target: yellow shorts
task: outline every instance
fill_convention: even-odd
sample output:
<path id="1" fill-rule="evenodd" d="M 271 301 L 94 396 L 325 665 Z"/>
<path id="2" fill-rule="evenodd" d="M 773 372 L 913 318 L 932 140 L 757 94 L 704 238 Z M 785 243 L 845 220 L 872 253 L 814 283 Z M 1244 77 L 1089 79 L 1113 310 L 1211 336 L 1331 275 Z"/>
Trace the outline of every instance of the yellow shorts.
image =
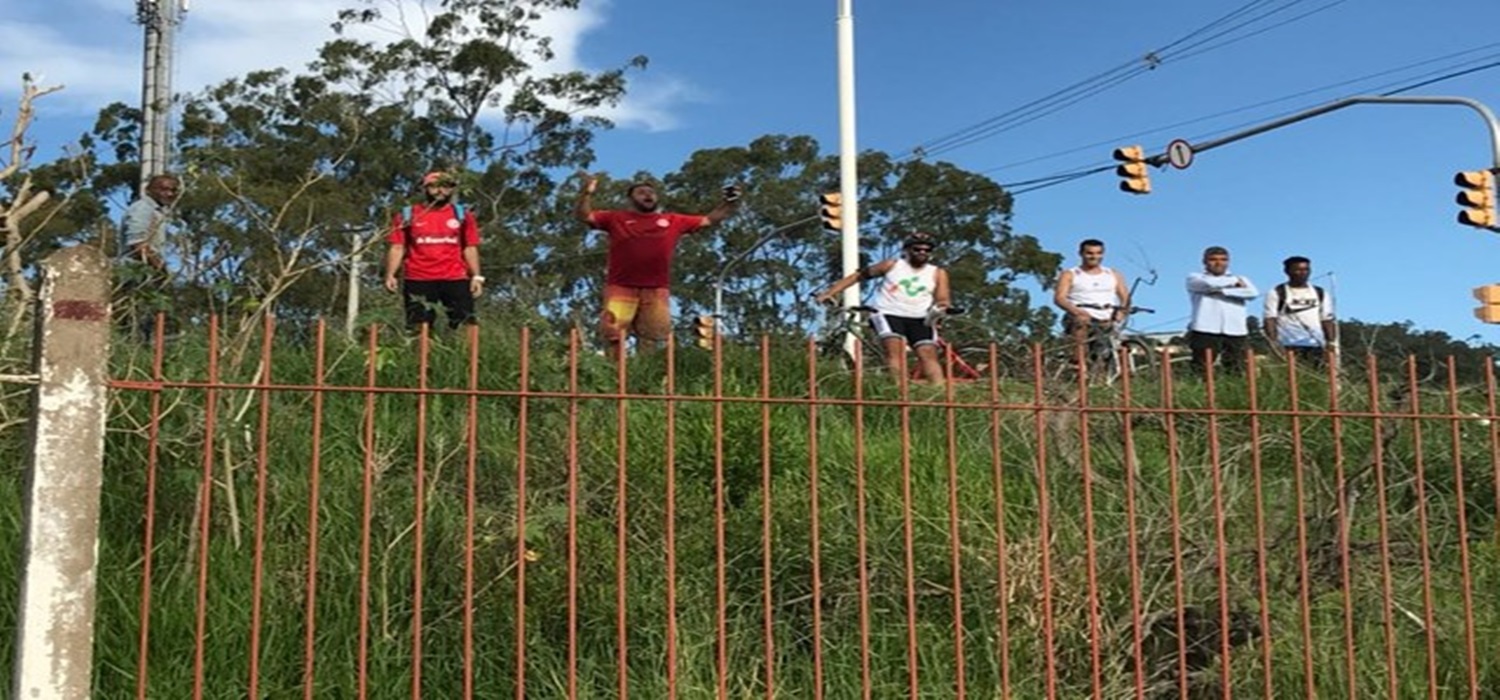
<path id="1" fill-rule="evenodd" d="M 664 287 L 634 287 L 606 284 L 604 290 L 604 308 L 601 321 L 601 329 L 605 339 L 610 342 L 618 342 L 627 334 L 632 334 L 639 338 L 656 341 L 665 341 L 671 332 L 671 318 L 669 289 Z"/>

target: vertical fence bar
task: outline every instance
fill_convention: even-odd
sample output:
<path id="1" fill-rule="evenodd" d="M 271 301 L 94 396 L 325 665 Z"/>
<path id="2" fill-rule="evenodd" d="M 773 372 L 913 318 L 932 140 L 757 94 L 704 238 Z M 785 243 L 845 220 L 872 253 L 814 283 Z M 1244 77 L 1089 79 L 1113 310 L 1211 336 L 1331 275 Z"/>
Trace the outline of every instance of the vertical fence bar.
<path id="1" fill-rule="evenodd" d="M 764 686 L 767 700 L 776 698 L 775 665 L 773 571 L 773 533 L 771 407 L 770 341 L 768 336 L 762 335 L 760 339 L 760 349 L 761 489 L 762 495 L 761 512 L 763 620 L 764 674 Z"/>
<path id="2" fill-rule="evenodd" d="M 193 698 L 200 700 L 205 689 L 205 650 L 207 627 L 207 594 L 210 557 L 209 550 L 214 460 L 214 444 L 216 439 L 219 372 L 219 338 L 218 315 L 211 315 L 209 322 L 207 386 L 205 394 L 204 438 L 201 479 L 198 497 L 198 587 L 196 603 Z"/>
<path id="3" fill-rule="evenodd" d="M 1133 692 L 1136 699 L 1141 700 L 1145 697 L 1146 673 L 1142 656 L 1142 590 L 1137 517 L 1136 488 L 1138 464 L 1134 434 L 1134 417 L 1133 378 L 1128 361 L 1130 350 L 1122 348 L 1120 352 L 1121 408 L 1122 438 L 1124 453 L 1123 463 L 1127 553 L 1127 567 L 1129 578 L 1131 644 L 1130 659 L 1132 667 Z"/>
<path id="4" fill-rule="evenodd" d="M 1398 675 L 1394 621 L 1394 600 L 1389 531 L 1387 481 L 1385 471 L 1385 454 L 1387 437 L 1382 416 L 1382 399 L 1376 360 L 1374 354 L 1367 354 L 1366 359 L 1366 375 L 1369 399 L 1374 417 L 1372 421 L 1372 439 L 1375 445 L 1372 462 L 1372 467 L 1376 484 L 1377 514 L 1381 574 L 1383 635 L 1386 666 L 1387 698 L 1398 697 Z"/>
<path id="5" fill-rule="evenodd" d="M 1307 506 L 1305 480 L 1304 443 L 1302 437 L 1302 419 L 1305 413 L 1301 404 L 1295 354 L 1288 354 L 1287 370 L 1291 408 L 1291 425 L 1297 543 L 1297 555 L 1303 660 L 1304 688 L 1305 696 L 1310 699 L 1317 697 L 1316 678 L 1314 673 L 1312 651 L 1313 647 L 1310 581 L 1310 568 L 1308 562 Z"/>
<path id="6" fill-rule="evenodd" d="M 864 382 L 865 360 L 863 352 L 853 354 L 854 364 L 853 449 L 854 454 L 856 509 L 856 552 L 858 572 L 859 620 L 861 680 L 861 699 L 870 700 L 873 692 L 871 649 L 871 618 L 867 517 L 868 499 L 868 467 L 865 449 L 865 403 Z"/>
<path id="7" fill-rule="evenodd" d="M 1038 544 L 1040 559 L 1041 580 L 1039 584 L 1042 609 L 1043 653 L 1045 661 L 1045 686 L 1047 700 L 1054 700 L 1057 696 L 1057 664 L 1054 634 L 1050 540 L 1051 536 L 1050 508 L 1047 479 L 1046 407 L 1043 390 L 1045 379 L 1042 348 L 1039 344 L 1032 344 L 1032 365 L 1035 462 L 1038 508 Z"/>
<path id="8" fill-rule="evenodd" d="M 999 633 L 997 640 L 1001 700 L 1008 700 L 1011 696 L 1009 646 L 1009 611 L 1007 565 L 1008 557 L 1008 547 L 1005 529 L 1005 498 L 1001 412 L 1000 408 L 1001 398 L 998 369 L 999 361 L 997 345 L 990 343 L 988 350 L 988 394 L 990 406 L 990 445 L 992 476 L 995 498 L 996 540 L 996 592 L 997 626 Z"/>
<path id="9" fill-rule="evenodd" d="M 530 362 L 531 329 L 527 325 L 521 329 L 519 354 L 517 460 L 516 519 L 516 550 L 519 555 L 516 561 L 515 644 L 515 700 L 526 700 L 527 647 L 527 618 L 526 601 L 527 567 L 530 550 L 527 537 L 528 491 Z"/>
<path id="10" fill-rule="evenodd" d="M 668 699 L 677 698 L 678 649 L 677 600 L 676 579 L 677 565 L 676 542 L 676 399 L 677 394 L 675 370 L 676 358 L 676 339 L 669 335 L 666 351 L 666 360 L 669 370 L 666 377 L 666 414 L 665 495 L 666 619 L 667 628 L 666 651 L 666 676 Z"/>
<path id="11" fill-rule="evenodd" d="M 1232 681 L 1231 670 L 1227 546 L 1222 457 L 1220 441 L 1220 417 L 1214 368 L 1210 363 L 1206 368 L 1206 386 L 1208 406 L 1208 429 L 1210 469 L 1214 521 L 1218 598 L 1221 693 L 1224 700 L 1232 698 Z M 1246 354 L 1253 358 L 1253 354 L 1247 349 Z"/>
<path id="12" fill-rule="evenodd" d="M 1187 655 L 1184 607 L 1185 603 L 1181 507 L 1180 502 L 1180 441 L 1177 430 L 1177 419 L 1170 356 L 1164 349 L 1160 357 L 1163 370 L 1160 391 L 1167 436 L 1169 496 L 1169 513 L 1172 547 L 1172 569 L 1174 592 L 1174 603 L 1175 633 L 1177 649 L 1177 682 L 1180 698 L 1188 697 Z M 1212 353 L 1209 352 L 1206 364 L 1212 365 Z"/>
<path id="13" fill-rule="evenodd" d="M 813 615 L 812 648 L 814 683 L 813 695 L 815 699 L 822 700 L 824 692 L 824 675 L 822 649 L 822 605 L 820 513 L 819 483 L 820 479 L 819 458 L 819 433 L 818 410 L 819 405 L 816 345 L 810 339 L 806 346 L 809 434 L 808 438 L 810 538 L 812 575 L 812 607 Z"/>
<path id="14" fill-rule="evenodd" d="M 31 355 L 37 383 L 31 392 L 30 453 L 25 465 L 23 547 L 16 603 L 15 650 L 9 686 L 13 697 L 79 700 L 90 697 L 94 649 L 100 517 L 109 394 L 110 270 L 109 260 L 94 246 L 76 246 L 51 253 L 42 263 L 42 284 L 34 304 L 35 344 Z M 18 261 L 16 249 L 6 250 L 9 260 Z"/>
<path id="15" fill-rule="evenodd" d="M 272 351 L 274 331 L 274 318 L 269 312 L 262 316 L 262 343 L 258 374 L 261 387 L 258 393 L 259 403 L 257 429 L 255 516 L 251 592 L 251 613 L 248 656 L 249 666 L 248 697 L 259 699 L 261 638 L 264 568 L 266 516 L 269 463 L 268 440 L 272 374 Z"/>
<path id="16" fill-rule="evenodd" d="M 578 526 L 579 472 L 580 468 L 578 447 L 579 429 L 579 357 L 580 337 L 578 329 L 574 328 L 570 334 L 568 357 L 569 387 L 567 466 L 567 559 L 567 697 L 571 700 L 576 700 L 578 693 L 578 641 L 577 637 L 579 580 L 578 573 Z M 624 362 L 624 343 L 620 343 L 616 361 Z"/>
<path id="17" fill-rule="evenodd" d="M 1497 518 L 1500 518 L 1500 415 L 1497 410 L 1497 384 L 1494 363 L 1485 362 L 1485 396 L 1487 412 L 1486 423 L 1488 427 L 1491 465 L 1493 473 L 1493 486 Z M 1500 551 L 1500 523 L 1492 527 L 1495 548 Z"/>
<path id="18" fill-rule="evenodd" d="M 316 324 L 314 390 L 312 394 L 312 447 L 309 466 L 308 546 L 304 612 L 304 669 L 303 676 L 304 700 L 312 700 L 315 696 L 315 674 L 317 585 L 319 558 L 321 474 L 321 445 L 324 408 L 324 391 L 326 371 L 326 321 L 320 318 Z"/>
<path id="19" fill-rule="evenodd" d="M 1336 355 L 1325 354 L 1329 387 L 1330 422 L 1333 436 L 1335 484 L 1338 501 L 1336 512 L 1338 516 L 1338 539 L 1344 625 L 1346 671 L 1349 700 L 1356 700 L 1359 690 L 1355 634 L 1355 617 L 1353 607 L 1353 584 L 1350 559 L 1350 543 L 1353 521 L 1343 439 L 1343 413 L 1340 403 L 1340 386 Z"/>
<path id="20" fill-rule="evenodd" d="M 727 605 L 726 515 L 725 487 L 723 354 L 722 336 L 716 332 L 712 340 L 713 363 L 714 501 L 716 600 L 715 612 L 716 628 L 716 665 L 717 697 L 721 700 L 728 699 L 728 662 Z"/>
<path id="21" fill-rule="evenodd" d="M 959 476 L 958 467 L 957 418 L 954 394 L 955 386 L 951 378 L 953 373 L 950 353 L 944 375 L 949 379 L 945 383 L 947 459 L 949 527 L 950 537 L 950 563 L 953 593 L 952 606 L 954 630 L 954 651 L 955 655 L 956 699 L 963 700 L 967 697 L 964 636 L 965 632 L 963 609 L 961 563 L 962 555 L 959 510 L 958 485 Z"/>
<path id="22" fill-rule="evenodd" d="M 617 389 L 620 396 L 616 400 L 616 598 L 616 635 L 617 697 L 621 700 L 628 699 L 628 616 L 627 579 L 628 573 L 627 550 L 628 528 L 628 404 L 624 396 L 629 393 L 625 342 L 618 343 L 619 355 L 615 364 Z"/>
<path id="23" fill-rule="evenodd" d="M 1269 557 L 1266 534 L 1264 460 L 1262 440 L 1261 408 L 1259 397 L 1259 371 L 1256 357 L 1252 354 L 1248 359 L 1247 369 L 1249 379 L 1247 383 L 1248 392 L 1252 478 L 1254 494 L 1256 557 L 1256 571 L 1261 641 L 1262 684 L 1265 700 L 1271 700 L 1274 696 L 1272 653 L 1272 631 L 1270 613 L 1271 602 L 1267 561 Z"/>
<path id="24" fill-rule="evenodd" d="M 140 602 L 137 675 L 136 700 L 145 700 L 148 695 L 148 668 L 152 587 L 154 570 L 156 495 L 156 484 L 159 459 L 159 441 L 164 355 L 164 313 L 158 312 L 154 322 L 152 371 L 153 387 L 151 391 L 149 409 L 150 420 L 147 429 L 146 493 L 143 541 L 141 591 Z"/>
<path id="25" fill-rule="evenodd" d="M 430 357 L 430 325 L 422 324 L 419 335 L 419 361 L 415 448 L 413 548 L 412 649 L 411 691 L 413 700 L 420 700 L 422 693 L 424 606 L 426 483 L 426 449 L 428 394 L 428 377 Z"/>
<path id="26" fill-rule="evenodd" d="M 465 325 L 468 344 L 468 394 L 466 402 L 465 437 L 465 510 L 463 618 L 463 664 L 462 668 L 463 696 L 466 700 L 473 697 L 475 688 L 474 651 L 475 543 L 477 496 L 478 391 L 480 338 L 477 324 Z M 517 551 L 517 562 L 524 561 L 525 546 Z"/>
<path id="27" fill-rule="evenodd" d="M 1102 661 L 1099 645 L 1101 624 L 1100 619 L 1099 590 L 1092 481 L 1093 477 L 1092 452 L 1090 442 L 1089 374 L 1082 344 L 1078 345 L 1079 361 L 1078 384 L 1078 408 L 1077 413 L 1084 528 L 1086 600 L 1089 647 L 1091 697 L 1100 700 L 1103 696 Z"/>
<path id="28" fill-rule="evenodd" d="M 1455 483 L 1455 494 L 1461 583 L 1464 615 L 1463 625 L 1466 659 L 1467 678 L 1470 698 L 1477 698 L 1479 693 L 1479 682 L 1476 641 L 1474 628 L 1476 621 L 1473 603 L 1471 565 L 1468 538 L 1465 473 L 1463 461 L 1456 365 L 1453 357 L 1449 356 L 1446 362 L 1451 434 L 1451 446 Z"/>
<path id="29" fill-rule="evenodd" d="M 897 363 L 899 370 L 898 374 L 900 427 L 900 456 L 905 587 L 907 663 L 909 697 L 914 700 L 919 697 L 918 641 L 915 585 L 916 581 L 914 542 L 914 515 L 911 452 L 911 413 L 910 382 L 904 349 Z"/>
<path id="30" fill-rule="evenodd" d="M 372 553 L 375 456 L 375 439 L 376 379 L 378 367 L 378 326 L 372 325 L 368 332 L 366 352 L 366 378 L 364 396 L 363 429 L 362 500 L 360 558 L 359 624 L 356 679 L 358 700 L 366 700 L 369 688 L 368 670 L 369 666 L 370 624 L 369 616 L 370 598 L 370 577 Z"/>
<path id="31" fill-rule="evenodd" d="M 1422 573 L 1424 634 L 1426 639 L 1428 695 L 1430 700 L 1436 700 L 1439 696 L 1433 583 L 1430 550 L 1430 534 L 1426 495 L 1426 476 L 1422 420 L 1423 416 L 1414 356 L 1407 356 L 1407 387 L 1413 426 L 1412 442 L 1413 446 L 1413 472 L 1419 532 L 1419 542 Z"/>

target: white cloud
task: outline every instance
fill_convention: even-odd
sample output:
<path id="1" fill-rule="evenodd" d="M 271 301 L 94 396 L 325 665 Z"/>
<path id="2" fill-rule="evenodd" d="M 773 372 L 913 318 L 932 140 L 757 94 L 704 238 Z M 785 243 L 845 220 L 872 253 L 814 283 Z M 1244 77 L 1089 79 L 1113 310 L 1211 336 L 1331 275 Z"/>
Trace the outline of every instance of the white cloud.
<path id="1" fill-rule="evenodd" d="M 32 4 L 30 10 L 0 18 L 0 96 L 15 96 L 20 74 L 27 71 L 46 84 L 63 84 L 67 89 L 48 99 L 48 106 L 87 115 L 113 100 L 134 103 L 140 98 L 141 35 L 130 0 L 53 0 L 45 13 Z M 254 70 L 281 67 L 299 69 L 315 58 L 318 47 L 333 36 L 330 25 L 339 10 L 350 6 L 350 0 L 195 0 L 180 31 L 174 90 L 187 93 Z M 682 80 L 634 73 L 628 95 L 622 105 L 599 112 L 622 127 L 656 131 L 675 128 L 674 107 L 694 98 L 696 92 Z M 605 26 L 608 3 L 588 3 L 580 10 L 548 13 L 536 24 L 539 34 L 551 37 L 556 59 L 538 69 L 547 73 L 592 68 L 580 60 L 580 49 L 588 34 Z M 434 0 L 386 0 L 382 6 L 385 17 L 380 27 L 359 27 L 359 38 L 379 41 L 421 32 Z"/>

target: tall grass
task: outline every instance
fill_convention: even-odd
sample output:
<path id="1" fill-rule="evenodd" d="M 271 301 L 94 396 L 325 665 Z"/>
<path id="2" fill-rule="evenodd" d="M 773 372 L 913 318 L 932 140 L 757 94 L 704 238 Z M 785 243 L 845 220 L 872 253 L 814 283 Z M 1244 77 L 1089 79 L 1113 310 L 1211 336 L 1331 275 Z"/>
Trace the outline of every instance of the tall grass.
<path id="1" fill-rule="evenodd" d="M 476 386 L 474 484 L 468 487 L 469 348 L 460 336 L 434 339 L 422 394 L 417 340 L 385 337 L 372 357 L 362 342 L 329 340 L 319 425 L 311 389 L 217 391 L 214 435 L 207 435 L 208 392 L 200 386 L 162 389 L 152 552 L 145 552 L 150 390 L 115 391 L 108 435 L 95 658 L 98 698 L 133 697 L 137 687 L 143 570 L 151 562 L 147 695 L 186 698 L 194 685 L 201 574 L 206 582 L 202 659 L 205 696 L 241 699 L 250 689 L 252 614 L 259 604 L 258 694 L 278 699 L 303 693 L 305 634 L 313 627 L 312 683 L 315 697 L 355 697 L 364 607 L 369 697 L 411 697 L 415 623 L 421 616 L 421 688 L 428 698 L 463 694 L 466 574 L 472 577 L 472 674 L 478 697 L 514 697 L 517 679 L 516 574 L 525 565 L 525 680 L 528 697 L 563 697 L 574 672 L 580 697 L 615 697 L 618 682 L 617 529 L 620 465 L 626 470 L 625 678 L 636 697 L 666 697 L 669 616 L 676 618 L 676 688 L 683 697 L 710 697 L 718 684 L 718 495 L 722 486 L 726 684 L 731 698 L 765 695 L 764 580 L 770 581 L 774 679 L 778 697 L 811 697 L 818 657 L 827 698 L 860 698 L 864 608 L 874 698 L 906 696 L 909 686 L 908 635 L 915 632 L 916 686 L 921 697 L 953 697 L 960 640 L 967 686 L 974 697 L 1043 697 L 1051 668 L 1058 697 L 1134 696 L 1132 625 L 1189 605 L 1219 616 L 1220 604 L 1270 622 L 1263 637 L 1233 650 L 1226 673 L 1235 693 L 1298 696 L 1310 687 L 1319 697 L 1386 696 L 1389 672 L 1401 698 L 1426 694 L 1430 630 L 1436 683 L 1445 696 L 1469 687 L 1470 635 L 1481 695 L 1500 687 L 1500 591 L 1493 431 L 1465 414 L 1489 412 L 1484 390 L 1408 390 L 1403 377 L 1368 385 L 1358 373 L 1338 385 L 1336 416 L 1327 379 L 1305 372 L 1294 385 L 1281 365 L 1266 366 L 1254 387 L 1237 377 L 1206 385 L 1183 377 L 1165 398 L 1157 380 L 1087 391 L 1022 382 L 902 389 L 872 373 L 861 387 L 835 363 L 812 362 L 798 341 L 770 345 L 765 386 L 757 348 L 726 346 L 718 376 L 710 354 L 693 349 L 632 359 L 623 389 L 613 364 L 558 337 L 536 337 L 527 354 L 529 395 L 522 395 L 519 331 L 488 325 L 481 333 Z M 277 386 L 312 386 L 319 374 L 307 336 L 279 332 L 270 380 Z M 0 543 L 20 551 L 20 458 L 0 466 Z M 187 338 L 171 343 L 164 373 L 169 382 L 200 383 L 207 377 L 205 343 Z M 0 562 L 0 620 L 13 626 L 18 574 L 16 556 Z M 117 353 L 114 377 L 150 378 L 145 349 L 125 344 Z M 224 382 L 255 383 L 255 352 L 220 364 Z M 209 538 L 197 536 L 208 445 L 212 466 Z M 861 601 L 857 482 L 864 478 L 866 600 Z M 666 608 L 668 526 L 675 537 L 675 610 Z M 1147 657 L 1149 683 L 1170 686 L 1170 663 Z M 1194 685 L 1219 685 L 1222 660 L 1192 674 Z M 316 533 L 310 527 L 314 449 L 320 464 Z M 814 561 L 811 493 L 816 466 L 819 557 Z M 569 537 L 576 541 L 577 590 L 568 588 Z M 379 388 L 367 413 L 364 386 L 372 362 Z M 368 570 L 362 567 L 366 497 L 370 502 Z M 527 499 L 517 500 L 524 428 Z M 770 559 L 763 555 L 763 505 L 769 500 Z M 418 549 L 415 503 L 420 488 L 425 507 Z M 7 453 L 21 454 L 20 435 L 4 433 Z M 308 566 L 316 566 L 316 597 L 308 607 Z M 576 662 L 568 667 L 571 596 Z M 472 569 L 465 567 L 472 495 Z M 257 550 L 264 564 L 258 591 L 252 584 Z M 420 609 L 414 595 L 419 556 L 423 573 Z"/>

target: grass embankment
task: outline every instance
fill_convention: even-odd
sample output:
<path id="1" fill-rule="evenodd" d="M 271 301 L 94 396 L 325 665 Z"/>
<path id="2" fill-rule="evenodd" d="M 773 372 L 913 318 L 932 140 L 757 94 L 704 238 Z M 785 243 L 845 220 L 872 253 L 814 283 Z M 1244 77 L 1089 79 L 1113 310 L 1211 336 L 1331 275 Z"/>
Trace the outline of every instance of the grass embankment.
<path id="1" fill-rule="evenodd" d="M 711 401 L 715 375 L 707 353 L 679 350 L 673 402 L 661 355 L 631 363 L 627 403 L 604 397 L 618 388 L 611 364 L 584 353 L 572 396 L 566 343 L 546 337 L 530 353 L 530 387 L 554 396 L 477 398 L 474 510 L 473 672 L 479 697 L 515 695 L 517 562 L 530 550 L 526 571 L 526 680 L 529 697 L 562 697 L 567 676 L 570 459 L 577 462 L 577 666 L 582 697 L 614 697 L 617 680 L 616 533 L 620 447 L 627 472 L 627 678 L 636 697 L 666 697 L 668 486 L 675 488 L 677 674 L 682 697 L 709 697 L 716 683 L 716 463 L 723 467 L 729 692 L 733 698 L 764 694 L 762 502 L 772 502 L 770 572 L 776 684 L 782 697 L 811 697 L 815 653 L 810 473 L 817 466 L 822 673 L 828 698 L 860 697 L 861 621 L 856 485 L 864 469 L 869 632 L 875 698 L 906 694 L 909 583 L 922 697 L 952 697 L 955 681 L 954 594 L 960 594 L 966 681 L 974 696 L 995 697 L 1002 680 L 1017 698 L 1044 696 L 1049 634 L 1059 697 L 1086 697 L 1096 674 L 1090 639 L 1099 639 L 1098 678 L 1109 697 L 1130 697 L 1131 618 L 1170 619 L 1178 600 L 1218 616 L 1221 580 L 1231 607 L 1268 621 L 1273 694 L 1347 697 L 1346 610 L 1360 695 L 1387 695 L 1386 643 L 1394 645 L 1399 696 L 1422 696 L 1428 682 L 1427 624 L 1432 623 L 1437 684 L 1454 693 L 1468 685 L 1467 633 L 1473 635 L 1483 693 L 1500 686 L 1500 586 L 1490 428 L 1446 418 L 1448 396 L 1418 392 L 1427 418 L 1384 418 L 1361 417 L 1330 418 L 1328 382 L 1306 376 L 1295 408 L 1283 373 L 1271 367 L 1258 384 L 1254 418 L 1245 381 L 1223 381 L 1211 404 L 1233 412 L 1214 415 L 1202 384 L 1181 382 L 1166 412 L 1155 381 L 1136 385 L 1130 412 L 1079 412 L 1077 396 L 1053 386 L 1039 411 L 1030 385 L 1006 382 L 992 405 L 988 386 L 957 386 L 951 405 L 940 390 L 913 386 L 910 404 L 882 377 L 868 377 L 866 392 L 885 403 L 855 408 L 851 378 L 831 365 L 817 367 L 813 404 L 803 346 L 774 347 L 766 388 L 755 351 L 727 347 L 722 382 L 725 397 L 773 396 L 784 402 Z M 217 397 L 204 654 L 206 696 L 241 699 L 249 687 L 255 551 L 265 551 L 259 597 L 260 695 L 300 697 L 304 671 L 314 429 L 320 430 L 314 673 L 317 697 L 354 697 L 359 654 L 366 464 L 369 459 L 368 679 L 371 697 L 411 697 L 413 630 L 421 614 L 422 685 L 427 697 L 460 697 L 463 679 L 468 406 L 467 396 L 381 393 L 373 399 L 374 451 L 365 451 L 366 395 L 355 391 L 324 393 L 319 426 L 309 391 L 275 391 L 262 417 L 259 393 L 223 389 Z M 149 696 L 186 697 L 193 686 L 200 543 L 195 520 L 204 467 L 206 391 L 164 390 L 156 481 L 149 654 Z M 116 392 L 108 442 L 96 660 L 98 697 L 134 696 L 147 495 L 147 391 Z M 488 391 L 520 387 L 516 334 L 487 326 L 476 383 Z M 426 385 L 457 390 L 468 386 L 467 347 L 451 338 L 434 345 Z M 19 552 L 21 459 L 8 459 L 0 486 L 0 543 Z M 381 388 L 419 384 L 415 346 L 392 340 L 374 358 Z M 280 385 L 315 382 L 314 354 L 299 338 L 277 343 L 272 379 Z M 363 345 L 333 342 L 328 353 L 326 385 L 362 387 L 368 364 Z M 1237 693 L 1260 695 L 1264 668 L 1260 639 L 1235 649 L 1229 671 Z M 415 602 L 418 411 L 425 411 L 421 606 Z M 204 379 L 204 346 L 179 340 L 167 360 L 168 379 Z M 12 556 L 0 568 L 0 621 L 13 625 L 18 573 Z M 526 544 L 516 544 L 522 410 L 526 413 Z M 1349 559 L 1339 536 L 1336 471 L 1347 474 Z M 1341 409 L 1370 411 L 1370 391 L 1355 381 L 1341 387 Z M 961 584 L 954 585 L 949 462 L 955 475 Z M 114 375 L 144 379 L 145 357 L 122 348 Z M 1387 385 L 1374 391 L 1383 411 L 1411 410 Z M 1460 548 L 1457 464 L 1462 466 L 1467 549 Z M 1467 628 L 1461 572 L 1467 552 L 1474 626 Z M 1124 403 L 1117 387 L 1092 393 L 1094 407 Z M 910 553 L 903 510 L 905 464 L 910 463 Z M 255 367 L 224 367 L 225 381 L 248 381 Z M 1098 634 L 1091 634 L 1090 571 L 1096 579 Z M 1467 392 L 1460 411 L 1485 410 L 1482 393 Z M 1050 542 L 1044 563 L 1040 516 L 1045 501 Z M 1195 674 L 1195 682 L 1218 683 L 1217 664 Z M 1148 659 L 1160 682 L 1175 664 Z M 19 454 L 21 437 L 10 431 L 5 449 Z M 1385 636 L 1388 586 L 1394 637 Z"/>

